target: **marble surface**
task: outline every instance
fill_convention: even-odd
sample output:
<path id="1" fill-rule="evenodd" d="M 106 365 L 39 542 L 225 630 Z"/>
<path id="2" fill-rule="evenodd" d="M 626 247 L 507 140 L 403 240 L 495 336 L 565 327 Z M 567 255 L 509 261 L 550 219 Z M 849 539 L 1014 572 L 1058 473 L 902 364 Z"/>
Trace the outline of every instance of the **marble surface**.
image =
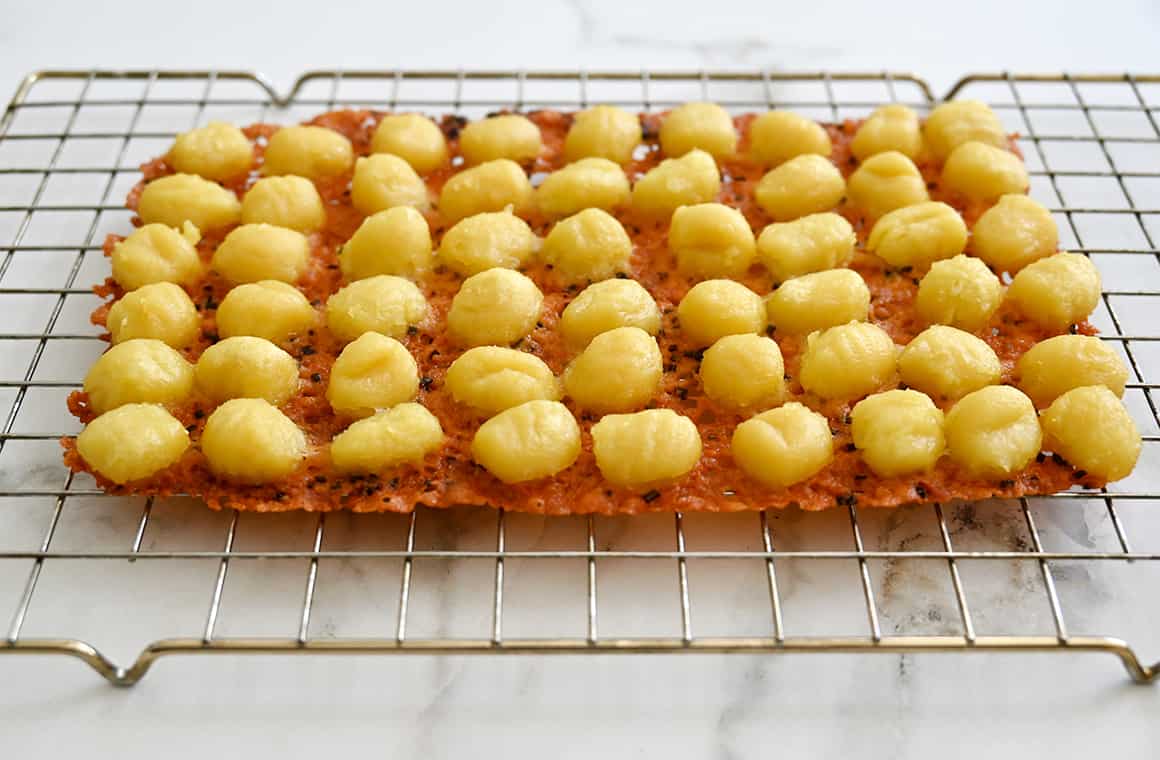
<path id="1" fill-rule="evenodd" d="M 165 658 L 133 690 L 113 690 L 74 660 L 0 657 L 0 757 L 49 756 L 285 757 L 369 748 L 397 757 L 536 754 L 737 758 L 773 754 L 816 757 L 1045 756 L 1160 755 L 1160 688 L 1133 686 L 1110 655 L 736 656 Z M 689 3 L 537 2 L 391 7 L 338 1 L 325 4 L 201 2 L 194 11 L 135 1 L 101 14 L 73 1 L 15 4 L 0 23 L 0 92 L 11 91 L 24 72 L 41 67 L 232 67 L 262 70 L 284 90 L 300 70 L 316 67 L 728 68 L 914 70 L 940 91 L 971 70 L 1149 71 L 1160 12 L 1153 3 L 1107 2 L 1083 11 L 1058 4 L 979 2 L 953 21 L 933 3 L 843 4 L 733 3 L 725 13 Z M 124 664 L 156 637 L 200 634 L 218 563 L 190 560 L 177 565 L 69 560 L 46 563 L 23 636 L 81 635 Z M 1160 659 L 1160 563 L 1051 563 L 1069 632 L 1121 635 L 1148 661 Z M 396 628 L 402 563 L 394 558 L 320 562 L 311 636 L 391 636 Z M 503 633 L 508 637 L 585 635 L 586 572 L 583 560 L 508 560 L 505 566 Z M 490 637 L 495 566 L 488 560 L 416 560 L 407 635 Z M 598 563 L 598 610 L 601 636 L 680 634 L 679 576 L 674 561 L 620 559 Z M 869 630 L 856 562 L 796 559 L 777 563 L 787 635 L 864 634 Z M 757 560 L 702 560 L 688 566 L 693 635 L 769 635 L 772 629 L 764 566 Z M 233 561 L 217 634 L 295 636 L 308 569 L 306 561 Z M 945 561 L 869 562 L 869 574 L 884 634 L 959 634 L 962 629 Z M 960 568 L 979 634 L 1053 633 L 1040 567 L 1029 562 L 962 562 Z M 52 545 L 55 550 L 123 550 L 134 535 L 140 501 L 69 498 Z M 1103 502 L 1071 500 L 1030 505 L 1045 550 L 1116 551 L 1117 538 Z M 157 503 L 141 546 L 148 550 L 218 550 L 229 518 L 176 498 Z M 1026 549 L 1032 540 L 1017 503 L 948 507 L 951 538 L 958 550 Z M 932 510 L 861 513 L 862 537 L 868 550 L 941 549 Z M 488 511 L 421 514 L 416 548 L 492 550 L 497 518 Z M 54 443 L 10 441 L 0 455 L 0 489 L 57 488 L 63 479 Z M 848 515 L 786 513 L 770 519 L 778 549 L 852 549 Z M 337 515 L 327 519 L 324 548 L 399 549 L 406 537 L 406 520 Z M 314 538 L 314 518 L 293 516 L 240 519 L 235 550 L 308 549 Z M 688 517 L 684 525 L 689 550 L 758 549 L 761 541 L 756 516 Z M 506 525 L 508 549 L 581 549 L 586 539 L 584 521 L 510 516 Z M 596 521 L 598 549 L 669 550 L 675 536 L 671 516 Z M 1 499 L 0 550 L 38 546 L 52 511 L 52 499 Z M 1160 504 L 1125 500 L 1117 508 L 1135 551 L 1160 553 Z M 60 390 L 30 392 L 14 431 L 71 429 Z M 8 270 L 3 286 L 40 285 L 67 277 L 72 256 L 24 261 Z M 85 344 L 49 345 L 37 378 L 75 377 L 97 348 Z M 0 316 L 0 332 L 39 331 L 52 301 L 33 296 Z M 1160 282 L 1160 270 L 1113 259 L 1099 262 L 1110 288 Z M 0 559 L 0 615 L 15 607 L 31 565 L 28 560 Z M 1152 444 L 1124 492 L 1158 489 L 1160 448 Z M 77 240 L 77 220 L 53 220 L 29 229 L 30 238 L 48 244 Z M 32 347 L 5 344 L 0 352 L 0 380 L 21 377 Z M 1047 203 L 1107 197 L 1107 187 L 1035 188 Z M 1124 332 L 1151 333 L 1155 303 L 1124 305 Z M 1084 228 L 1085 244 L 1140 245 L 1129 230 Z M 84 331 L 91 300 L 69 298 L 59 328 Z M 1146 432 L 1158 432 L 1138 391 L 1127 400 Z M 85 257 L 78 283 L 103 277 L 101 257 Z M 1160 354 L 1138 356 L 1145 377 L 1160 378 Z M 1136 201 L 1157 209 L 1159 189 L 1141 187 Z M 126 221 L 114 213 L 100 223 L 116 230 Z M 6 416 L 13 394 L 0 388 L 0 406 Z"/>

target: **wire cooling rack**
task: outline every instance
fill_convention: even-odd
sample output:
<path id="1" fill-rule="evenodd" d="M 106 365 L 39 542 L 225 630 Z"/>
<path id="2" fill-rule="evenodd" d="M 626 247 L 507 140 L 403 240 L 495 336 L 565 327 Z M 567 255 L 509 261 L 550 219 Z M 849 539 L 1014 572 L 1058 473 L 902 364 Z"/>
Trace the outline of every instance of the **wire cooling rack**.
<path id="1" fill-rule="evenodd" d="M 211 119 L 293 122 L 341 106 L 480 115 L 501 107 L 574 109 L 597 101 L 646 110 L 707 98 L 737 112 L 783 106 L 826 121 L 862 116 L 883 102 L 899 101 L 926 112 L 938 99 L 924 80 L 906 74 L 664 73 L 320 71 L 302 75 L 285 97 L 259 75 L 231 71 L 47 72 L 25 78 L 0 120 L 0 611 L 11 610 L 0 654 L 64 654 L 83 660 L 115 686 L 135 684 L 163 655 L 210 653 L 724 653 L 1101 652 L 1115 654 L 1136 682 L 1156 680 L 1160 664 L 1145 665 L 1123 636 L 1142 646 L 1160 644 L 1160 427 L 1155 398 L 1160 381 L 1160 250 L 1160 77 L 989 74 L 964 77 L 944 96 L 985 99 L 1020 139 L 1032 176 L 1032 193 L 1056 214 L 1064 246 L 1093 257 L 1107 286 L 1094 320 L 1133 370 L 1125 401 L 1146 437 L 1138 472 L 1105 491 L 1071 491 L 1048 498 L 868 511 L 855 507 L 812 515 L 793 510 L 726 515 L 552 518 L 470 509 L 395 515 L 213 513 L 191 500 L 108 497 L 61 466 L 57 437 L 78 431 L 64 401 L 104 346 L 87 317 L 98 301 L 88 288 L 109 274 L 100 246 L 107 232 L 127 232 L 130 214 L 121 205 L 143 162 L 165 151 L 175 134 Z"/>

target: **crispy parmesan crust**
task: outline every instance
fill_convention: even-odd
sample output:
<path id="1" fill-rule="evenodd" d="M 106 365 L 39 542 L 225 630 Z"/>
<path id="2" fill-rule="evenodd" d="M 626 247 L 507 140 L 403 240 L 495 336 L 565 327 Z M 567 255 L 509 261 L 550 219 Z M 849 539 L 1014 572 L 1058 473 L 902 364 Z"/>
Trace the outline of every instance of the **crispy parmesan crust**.
<path id="1" fill-rule="evenodd" d="M 462 278 L 440 270 L 421 283 L 432 306 L 432 319 L 402 340 L 418 361 L 423 381 L 418 400 L 439 418 L 447 435 L 445 446 L 419 467 L 408 466 L 379 476 L 338 477 L 330 470 L 326 444 L 347 424 L 335 416 L 324 397 L 330 367 L 342 346 L 323 327 L 292 339 L 288 348 L 301 362 L 302 391 L 282 408 L 306 432 L 312 452 L 296 473 L 281 483 L 258 487 L 233 485 L 213 477 L 196 445 L 175 465 L 147 479 L 121 487 L 95 474 L 98 484 L 110 493 L 166 495 L 181 493 L 202 497 L 210 507 L 263 511 L 303 510 L 410 511 L 416 506 L 486 505 L 542 514 L 628 514 L 651 511 L 734 511 L 797 506 L 810 511 L 848 504 L 886 508 L 908 503 L 1049 494 L 1077 484 L 1098 488 L 1103 482 L 1077 472 L 1060 458 L 1042 456 L 1011 479 L 996 482 L 973 479 L 945 456 L 933 471 L 919 476 L 882 478 L 873 474 L 852 447 L 848 421 L 851 402 L 820 402 L 805 396 L 797 379 L 802 339 L 772 333 L 784 354 L 791 396 L 826 414 L 834 432 L 835 460 L 812 479 L 785 489 L 765 488 L 742 473 L 729 454 L 732 431 L 743 418 L 702 396 L 696 374 L 701 354 L 686 343 L 676 323 L 676 305 L 693 282 L 677 274 L 674 261 L 666 246 L 666 225 L 643 221 L 627 209 L 617 214 L 633 239 L 632 275 L 654 295 L 664 315 L 659 341 L 666 364 L 662 387 L 653 404 L 690 416 L 699 426 L 705 450 L 701 461 L 689 475 L 674 485 L 644 493 L 608 485 L 596 467 L 589 431 L 596 417 L 574 409 L 583 431 L 583 449 L 576 464 L 553 478 L 506 486 L 471 460 L 470 442 L 480 420 L 452 400 L 443 383 L 448 366 L 463 351 L 449 342 L 443 328 L 446 312 Z M 299 286 L 318 308 L 341 286 L 336 252 L 361 223 L 362 216 L 351 206 L 346 176 L 317 184 L 328 209 L 326 226 L 311 237 L 314 257 Z M 869 283 L 872 319 L 902 345 L 923 329 L 912 308 L 921 272 L 887 270 L 880 259 L 859 253 L 851 266 Z M 517 347 L 539 356 L 558 374 L 570 358 L 555 327 L 561 312 L 579 289 L 563 287 L 549 268 L 537 263 L 524 270 L 544 290 L 544 314 L 535 331 Z M 981 336 L 997 351 L 1006 382 L 1019 355 L 1049 334 L 1004 306 Z M 725 161 L 720 201 L 740 209 L 756 231 L 771 221 L 755 203 L 753 193 L 763 170 L 744 160 Z M 534 176 L 563 166 L 562 144 L 572 117 L 565 112 L 539 111 L 528 115 L 542 130 L 546 151 L 526 167 Z M 339 111 L 321 115 L 310 123 L 334 128 L 351 139 L 358 155 L 369 154 L 372 131 L 384 114 L 370 111 Z M 215 310 L 229 287 L 211 272 L 192 293 L 203 318 L 203 337 L 185 353 L 191 361 L 216 340 Z M 662 114 L 642 115 L 648 154 L 626 168 L 632 180 L 660 162 L 657 134 Z M 833 159 L 847 176 L 857 166 L 848 149 L 858 122 L 826 125 L 834 145 Z M 212 406 L 202 399 L 173 410 L 196 442 Z M 933 198 L 955 205 L 970 224 L 983 211 L 939 190 L 936 166 L 921 165 Z M 144 182 L 174 172 L 163 157 L 142 166 L 144 178 L 128 196 L 127 207 L 135 209 Z M 93 289 L 108 301 L 92 314 L 94 324 L 104 326 L 109 305 L 123 293 L 111 279 Z M 761 294 L 773 289 L 769 274 L 756 265 L 742 281 Z M 255 167 L 275 126 L 258 124 L 244 130 L 256 142 Z M 84 423 L 94 417 L 84 392 L 72 393 L 68 408 Z M 64 438 L 65 463 L 75 471 L 92 472 L 76 451 L 74 438 Z M 441 121 L 454 153 L 463 119 L 449 115 Z M 870 227 L 853 208 L 840 208 L 864 242 Z M 225 230 L 201 240 L 198 249 L 207 262 Z M 427 178 L 434 198 L 453 171 L 449 167 Z M 427 214 L 437 241 L 448 226 L 435 210 Z M 224 185 L 240 195 L 252 180 L 244 175 Z M 529 223 L 542 237 L 550 225 L 544 218 L 531 217 Z M 734 120 L 743 136 L 753 115 Z M 120 238 L 111 235 L 105 244 L 106 255 Z M 1076 328 L 1087 335 L 1096 331 L 1086 322 Z"/>

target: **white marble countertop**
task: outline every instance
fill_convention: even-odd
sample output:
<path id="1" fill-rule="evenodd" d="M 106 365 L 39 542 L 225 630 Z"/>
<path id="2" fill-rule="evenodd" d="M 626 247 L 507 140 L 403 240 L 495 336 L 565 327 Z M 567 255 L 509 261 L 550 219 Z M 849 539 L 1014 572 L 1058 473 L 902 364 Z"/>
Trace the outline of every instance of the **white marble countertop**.
<path id="1" fill-rule="evenodd" d="M 77 662 L 60 658 L 0 657 L 0 757 L 293 757 L 372 748 L 393 757 L 493 756 L 735 758 L 769 755 L 848 758 L 1160 756 L 1160 686 L 1134 686 L 1108 655 L 718 656 L 175 658 L 162 660 L 135 689 L 115 691 Z M 25 73 L 40 68 L 233 68 L 261 70 L 284 91 L 300 71 L 312 68 L 682 68 L 914 71 L 941 93 L 963 73 L 986 70 L 1156 72 L 1160 5 L 1119 0 L 1087 5 L 981 0 L 952 13 L 931 2 L 869 3 L 634 3 L 584 0 L 490 3 L 412 3 L 404 9 L 360 1 L 244 3 L 210 0 L 168 9 L 158 2 L 122 2 L 117 11 L 71 0 L 12 3 L 0 20 L 0 92 L 6 97 Z M 1160 657 L 1160 566 L 1059 563 L 1053 567 L 1073 632 L 1123 635 L 1150 663 Z M 184 577 L 149 580 L 111 592 L 94 581 L 91 593 L 106 605 L 29 617 L 27 634 L 62 633 L 63 624 L 90 624 L 120 662 L 129 661 L 143 642 L 116 632 L 167 631 L 171 621 L 204 615 L 205 565 Z M 885 632 L 959 633 L 944 562 L 871 566 Z M 320 587 L 330 594 L 313 621 L 317 635 L 351 635 L 392 628 L 398 569 L 353 565 L 320 570 Z M 487 636 L 492 565 L 458 561 L 415 573 L 433 600 L 413 611 L 412 627 L 449 635 Z M 787 626 L 799 633 L 847 633 L 866 623 L 855 572 L 824 565 L 783 571 Z M 1052 632 L 1036 566 L 1024 562 L 1020 569 L 970 567 L 980 632 Z M 760 569 L 710 564 L 689 569 L 698 633 L 724 633 L 769 613 Z M 1066 510 L 1033 509 L 1047 550 L 1112 549 L 1113 530 L 1100 504 L 1078 504 Z M 1019 511 L 997 506 L 949 514 L 957 548 L 990 548 L 1022 540 Z M 221 528 L 220 518 L 179 503 L 160 506 L 144 548 L 195 544 Z M 129 532 L 139 513 L 102 504 L 61 527 L 60 546 L 82 548 Z M 867 548 L 895 549 L 932 539 L 929 511 L 863 516 Z M 849 539 L 843 514 L 813 518 L 788 514 L 774 519 L 774 532 L 791 546 L 825 548 Z M 427 522 L 432 544 L 490 548 L 495 526 L 490 514 L 466 513 Z M 601 523 L 601 548 L 670 548 L 673 524 L 649 519 Z M 230 583 L 300 600 L 304 567 L 258 563 L 233 571 Z M 608 634 L 670 634 L 677 592 L 604 624 Z M 550 594 L 583 592 L 583 567 L 547 572 L 509 562 L 506 583 L 512 597 L 548 581 Z M 530 548 L 577 544 L 577 524 L 515 517 L 507 529 Z M 11 446 L 0 463 L 0 483 L 58 477 L 47 453 L 16 454 Z M 223 632 L 293 636 L 295 620 L 270 619 L 262 607 L 235 612 Z M 531 635 L 578 607 L 549 598 L 543 607 L 505 618 L 506 631 Z M 1140 551 L 1160 551 L 1160 515 L 1151 501 L 1124 513 Z M 734 531 L 753 530 L 742 518 L 688 520 L 690 548 L 711 547 Z M 634 567 L 626 563 L 601 570 L 606 603 L 626 600 Z M 0 570 L 0 610 L 9 610 L 26 576 Z M 279 539 L 309 541 L 309 523 L 278 518 Z M 243 518 L 238 541 L 257 548 L 274 540 Z M 0 527 L 0 545 L 19 540 L 20 517 L 11 512 Z M 330 533 L 357 535 L 357 521 L 340 516 L 328 523 Z M 1152 456 L 1137 477 L 1154 488 L 1159 465 Z M 46 572 L 41 584 L 87 582 Z M 144 590 L 160 601 L 142 606 L 134 595 Z M 125 618 L 109 614 L 110 600 L 126 609 Z M 663 582 L 675 584 L 675 568 L 666 563 Z M 824 607 L 838 593 L 844 604 Z"/>

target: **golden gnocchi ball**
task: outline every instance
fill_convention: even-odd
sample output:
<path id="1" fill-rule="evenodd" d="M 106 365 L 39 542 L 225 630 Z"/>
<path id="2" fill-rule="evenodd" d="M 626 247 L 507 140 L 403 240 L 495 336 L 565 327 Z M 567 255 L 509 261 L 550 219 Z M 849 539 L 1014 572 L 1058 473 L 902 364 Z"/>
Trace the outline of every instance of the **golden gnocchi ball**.
<path id="1" fill-rule="evenodd" d="M 586 209 L 557 223 L 544 240 L 541 253 L 544 261 L 567 283 L 603 280 L 629 270 L 632 251 L 632 241 L 619 221 L 610 214 L 600 209 Z"/>
<path id="2" fill-rule="evenodd" d="M 253 146 L 237 126 L 219 121 L 211 121 L 205 126 L 179 134 L 168 154 L 168 161 L 178 173 L 198 175 L 212 181 L 224 181 L 248 172 L 253 159 Z"/>
<path id="3" fill-rule="evenodd" d="M 240 219 L 241 205 L 234 192 L 196 175 L 184 174 L 174 174 L 149 181 L 139 196 L 137 213 L 145 225 L 156 223 L 175 228 L 182 228 L 187 221 L 203 232 L 219 229 L 237 223 Z"/>
<path id="4" fill-rule="evenodd" d="M 329 298 L 326 305 L 326 319 L 328 328 L 342 342 L 354 341 L 365 333 L 374 332 L 394 338 L 402 337 L 410 327 L 419 325 L 430 315 L 430 307 L 424 295 L 414 283 L 403 278 L 389 275 L 379 275 L 354 282 L 342 288 Z"/>
<path id="5" fill-rule="evenodd" d="M 218 246 L 211 261 L 211 267 L 231 283 L 240 284 L 265 280 L 275 280 L 290 283 L 296 282 L 305 272 L 310 254 L 310 241 L 300 232 L 267 224 L 250 224 L 234 228 Z"/>
<path id="6" fill-rule="evenodd" d="M 598 105 L 580 112 L 575 115 L 564 142 L 564 157 L 569 162 L 591 157 L 608 159 L 619 164 L 625 164 L 632 160 L 632 154 L 643 138 L 639 117 L 614 106 Z"/>
<path id="7" fill-rule="evenodd" d="M 330 450 L 331 461 L 336 470 L 343 473 L 379 473 L 404 464 L 421 464 L 424 458 L 441 447 L 444 440 L 444 434 L 438 419 L 429 411 L 418 403 L 406 402 L 355 422 L 332 440 Z"/>
<path id="8" fill-rule="evenodd" d="M 449 178 L 442 188 L 439 203 L 439 210 L 444 220 L 449 223 L 480 213 L 501 211 L 510 206 L 515 213 L 526 212 L 533 204 L 533 187 L 520 165 L 508 159 L 496 159 L 462 171 Z"/>
<path id="9" fill-rule="evenodd" d="M 457 273 L 468 276 L 496 267 L 516 269 L 522 266 L 535 254 L 540 242 L 526 222 L 508 211 L 477 214 L 459 221 L 444 233 L 438 252 L 438 261 Z"/>
<path id="10" fill-rule="evenodd" d="M 563 386 L 566 395 L 574 400 L 581 408 L 598 413 L 623 412 L 646 405 L 658 389 L 663 372 L 661 352 L 655 338 L 637 327 L 619 327 L 595 336 L 584 350 L 568 365 L 563 374 Z"/>
<path id="11" fill-rule="evenodd" d="M 305 333 L 318 323 L 318 315 L 315 309 L 298 289 L 288 284 L 273 280 L 264 280 L 238 286 L 231 289 L 222 300 L 216 312 L 216 322 L 219 335 L 224 338 L 239 336 L 253 336 L 277 343 L 286 342 L 290 336 Z"/>
<path id="12" fill-rule="evenodd" d="M 875 223 L 866 244 L 867 251 L 877 255 L 893 267 L 925 267 L 934 262 L 961 254 L 967 242 L 968 232 L 965 222 L 955 209 L 943 202 L 921 202 L 888 212 Z"/>
<path id="13" fill-rule="evenodd" d="M 852 258 L 855 244 L 857 239 L 852 226 L 846 219 L 835 213 L 827 212 L 808 215 L 790 222 L 774 223 L 765 227 L 758 238 L 756 246 L 757 256 L 778 282 L 802 275 L 842 267 L 848 264 Z"/>
<path id="14" fill-rule="evenodd" d="M 1102 385 L 1119 397 L 1123 395 L 1128 377 L 1128 370 L 1118 354 L 1108 343 L 1094 336 L 1064 334 L 1039 342 L 1021 356 L 1015 366 L 1018 387 L 1029 396 L 1038 408 L 1044 408 L 1066 392 L 1078 387 Z"/>
<path id="15" fill-rule="evenodd" d="M 891 390 L 870 396 L 856 404 L 851 413 L 851 431 L 853 442 L 870 468 L 881 478 L 930 471 L 945 451 L 944 414 L 925 394 L 914 390 Z"/>
<path id="16" fill-rule="evenodd" d="M 473 165 L 500 159 L 506 159 L 521 162 L 537 158 L 543 147 L 540 129 L 525 116 L 517 114 L 501 114 L 470 123 L 461 130 L 459 140 L 460 151 L 468 164 Z"/>
<path id="17" fill-rule="evenodd" d="M 1003 195 L 1026 193 L 1030 183 L 1026 168 L 1019 157 L 1005 149 L 978 142 L 968 142 L 956 148 L 946 160 L 941 175 L 942 184 L 946 189 L 960 194 L 971 201 L 979 202 L 993 201 Z"/>
<path id="18" fill-rule="evenodd" d="M 188 294 L 180 286 L 167 282 L 160 282 L 147 285 L 128 293 L 112 305 L 107 313 L 106 324 L 114 344 L 137 338 L 147 338 L 158 339 L 175 348 L 184 348 L 196 339 L 201 329 L 201 318 Z"/>
<path id="19" fill-rule="evenodd" d="M 313 180 L 324 179 L 344 174 L 350 170 L 354 162 L 354 154 L 351 142 L 343 135 L 329 128 L 317 126 L 287 126 L 279 129 L 268 140 L 261 171 L 265 176 L 296 175 Z"/>
<path id="20" fill-rule="evenodd" d="M 740 211 L 720 203 L 705 203 L 677 208 L 671 218 L 667 245 L 675 254 L 680 272 L 698 278 L 740 277 L 749 269 L 756 255 L 756 245 L 753 233 L 747 221 Z"/>
<path id="21" fill-rule="evenodd" d="M 1056 398 L 1043 414 L 1041 420 L 1047 448 L 1063 457 L 1077 469 L 1109 481 L 1119 480 L 1131 474 L 1140 455 L 1142 444 L 1139 430 L 1118 397 L 1103 385 L 1074 388 Z"/>
<path id="22" fill-rule="evenodd" d="M 1008 476 L 1024 468 L 1041 450 L 1042 437 L 1039 420 L 1032 402 L 1016 388 L 1003 385 L 991 385 L 964 396 L 947 414 L 945 428 L 949 457 L 974 476 L 991 479 Z"/>
<path id="23" fill-rule="evenodd" d="M 732 457 L 744 472 L 766 486 L 783 488 L 808 479 L 828 465 L 833 460 L 833 442 L 828 420 L 820 414 L 797 402 L 789 402 L 778 408 L 766 411 L 743 422 L 735 428 L 731 442 Z"/>
<path id="24" fill-rule="evenodd" d="M 1002 148 L 1007 145 L 1007 136 L 998 117 L 986 104 L 975 100 L 945 102 L 933 110 L 928 116 L 923 127 L 923 135 L 926 144 L 937 161 L 944 161 L 958 147 L 966 142 L 976 141 Z"/>
<path id="25" fill-rule="evenodd" d="M 452 363 L 446 374 L 446 385 L 455 400 L 486 415 L 491 415 L 532 400 L 559 400 L 561 395 L 559 382 L 549 367 L 541 359 L 531 354 L 506 347 L 480 346 L 468 350 Z"/>
<path id="26" fill-rule="evenodd" d="M 457 343 L 469 347 L 484 345 L 510 345 L 523 339 L 533 330 L 542 313 L 543 295 L 533 281 L 521 273 L 506 269 L 494 268 L 474 275 L 466 279 L 453 299 L 447 315 L 447 330 Z"/>
<path id="27" fill-rule="evenodd" d="M 859 127 L 850 145 L 852 154 L 861 162 L 876 154 L 894 151 L 903 154 L 913 161 L 917 159 L 923 147 L 923 143 L 918 116 L 913 110 L 903 105 L 894 104 L 878 107 Z"/>
<path id="28" fill-rule="evenodd" d="M 835 269 L 800 276 L 786 281 L 767 297 L 765 304 L 769 323 L 777 330 L 791 334 L 804 334 L 853 321 L 865 321 L 869 316 L 870 290 L 860 275 L 850 269 Z"/>
<path id="29" fill-rule="evenodd" d="M 811 214 L 828 211 L 838 205 L 846 191 L 846 184 L 839 170 L 826 158 L 813 154 L 808 154 L 793 158 L 766 173 L 759 182 L 755 191 L 755 197 L 759 206 L 775 221 L 788 221 Z"/>
<path id="30" fill-rule="evenodd" d="M 200 447 L 212 472 L 218 476 L 234 482 L 255 485 L 281 480 L 293 472 L 307 454 L 307 442 L 304 433 L 282 412 L 265 400 L 257 398 L 237 398 L 226 401 L 211 413 L 206 422 L 200 441 Z"/>
<path id="31" fill-rule="evenodd" d="M 598 467 L 606 480 L 617 486 L 636 488 L 667 485 L 686 475 L 697 466 L 702 454 L 702 443 L 698 429 L 692 420 L 669 409 L 651 409 L 629 414 L 609 414 L 592 426 L 593 450 Z"/>
<path id="32" fill-rule="evenodd" d="M 707 347 L 726 335 L 762 332 L 766 326 L 765 306 L 760 296 L 740 283 L 730 280 L 719 279 L 704 281 L 693 286 L 677 306 L 681 332 L 696 346 Z"/>
<path id="33" fill-rule="evenodd" d="M 335 412 L 352 417 L 366 417 L 378 410 L 389 408 L 401 403 L 414 400 L 418 393 L 419 377 L 417 364 L 404 345 L 393 338 L 374 332 L 367 332 L 344 348 L 333 364 L 326 395 Z"/>
<path id="34" fill-rule="evenodd" d="M 140 403 L 173 406 L 185 402 L 194 390 L 194 368 L 181 354 L 161 341 L 153 339 L 131 339 L 110 348 L 90 368 L 84 381 L 83 390 L 88 396 L 90 405 L 96 413 L 101 414 L 121 406 Z"/>
<path id="35" fill-rule="evenodd" d="M 241 210 L 241 221 L 245 224 L 264 223 L 308 233 L 318 230 L 326 223 L 325 207 L 316 187 L 310 180 L 295 176 L 260 178 L 243 196 Z"/>
<path id="36" fill-rule="evenodd" d="M 801 360 L 800 380 L 804 389 L 820 397 L 828 399 L 861 397 L 895 381 L 897 364 L 897 348 L 887 333 L 875 325 L 862 322 L 852 322 L 810 334 L 807 339 L 806 348 Z"/>
<path id="37" fill-rule="evenodd" d="M 429 225 L 421 213 L 407 205 L 384 210 L 367 217 L 339 252 L 339 264 L 344 277 L 349 280 L 357 280 L 379 275 L 391 275 L 414 278 L 428 271 L 432 265 L 432 244 Z"/>
<path id="38" fill-rule="evenodd" d="M 994 351 L 987 343 L 968 332 L 944 325 L 933 325 L 917 335 L 903 350 L 899 357 L 899 374 L 902 382 L 937 399 L 953 400 L 986 386 L 1000 383 L 1001 365 Z"/>
<path id="39" fill-rule="evenodd" d="M 598 334 L 620 327 L 637 327 L 654 336 L 659 332 L 661 321 L 660 311 L 655 301 L 646 289 L 636 281 L 627 279 L 609 279 L 589 286 L 579 293 L 564 309 L 558 325 L 566 343 L 573 348 L 583 348 Z"/>
<path id="40" fill-rule="evenodd" d="M 712 156 L 703 150 L 695 149 L 678 158 L 669 158 L 662 161 L 637 180 L 633 188 L 631 201 L 633 210 L 648 217 L 667 218 L 680 206 L 714 201 L 720 189 L 720 173 Z"/>
<path id="41" fill-rule="evenodd" d="M 999 280 L 983 262 L 976 258 L 961 254 L 949 259 L 935 262 L 920 282 L 915 302 L 917 313 L 927 323 L 945 324 L 975 333 L 985 327 L 1001 303 L 1003 296 L 1003 289 Z"/>
<path id="42" fill-rule="evenodd" d="M 1081 254 L 1059 253 L 1028 265 L 1015 276 L 1007 292 L 1007 298 L 1036 323 L 1049 330 L 1062 331 L 1072 324 L 1085 320 L 1094 310 L 1099 303 L 1101 288 L 1100 275 L 1090 260 Z"/>
<path id="43" fill-rule="evenodd" d="M 404 159 L 388 154 L 375 154 L 370 156 L 357 158 L 351 185 L 351 202 L 358 211 L 366 215 L 398 206 L 409 206 L 425 210 L 430 204 L 427 187 L 423 180 Z"/>
<path id="44" fill-rule="evenodd" d="M 1028 264 L 1056 253 L 1059 243 L 1057 226 L 1048 210 L 1026 195 L 1010 194 L 1001 196 L 996 204 L 982 214 L 976 222 L 972 231 L 972 252 L 997 271 L 1017 272 Z"/>
<path id="45" fill-rule="evenodd" d="M 865 160 L 849 177 L 846 188 L 850 202 L 868 217 L 874 219 L 881 217 L 894 210 L 924 202 L 929 199 L 925 181 L 912 160 L 900 152 L 890 151 L 876 154 Z"/>
<path id="46" fill-rule="evenodd" d="M 736 152 L 737 138 L 732 118 L 723 108 L 714 103 L 692 102 L 674 108 L 663 119 L 659 133 L 660 144 L 665 154 L 670 157 L 680 157 L 695 149 L 703 150 L 715 158 L 729 158 Z"/>
<path id="47" fill-rule="evenodd" d="M 76 439 L 77 451 L 89 466 L 100 475 L 116 483 L 121 484 L 149 477 L 177 462 L 189 447 L 190 439 L 185 427 L 165 409 L 152 404 L 136 403 L 122 406 L 99 416 L 87 425 Z"/>
<path id="48" fill-rule="evenodd" d="M 782 354 L 776 342 L 767 337 L 747 334 L 724 336 L 705 351 L 699 371 L 702 386 L 707 396 L 714 401 L 727 407 L 738 409 L 765 409 L 781 404 L 785 394 L 785 372 Z"/>
<path id="49" fill-rule="evenodd" d="M 749 128 L 749 154 L 755 162 L 768 167 L 776 166 L 800 155 L 814 154 L 828 158 L 832 151 L 831 141 L 825 129 L 816 122 L 789 111 L 770 111 L 754 118 Z"/>
<path id="50" fill-rule="evenodd" d="M 380 121 L 372 137 L 371 149 L 374 154 L 393 154 L 408 162 L 419 174 L 427 174 L 448 164 L 449 156 L 445 137 L 439 127 L 429 118 L 420 114 L 389 114 Z"/>
<path id="51" fill-rule="evenodd" d="M 147 224 L 132 233 L 113 247 L 111 254 L 112 277 L 126 290 L 133 290 L 153 283 L 170 282 L 182 285 L 193 285 L 201 278 L 204 268 L 196 247 L 201 235 L 193 225 L 186 223 L 183 233 L 162 224 Z"/>
<path id="52" fill-rule="evenodd" d="M 552 219 L 567 216 L 588 208 L 609 210 L 626 204 L 630 198 L 629 181 L 622 168 L 614 162 L 601 158 L 585 158 L 574 162 L 548 175 L 536 190 L 536 203 L 541 212 Z"/>
<path id="53" fill-rule="evenodd" d="M 580 429 L 570 411 L 560 402 L 547 400 L 533 400 L 503 411 L 483 423 L 475 434 L 471 447 L 473 459 L 500 480 L 506 483 L 518 483 L 552 476 L 571 466 L 579 456 L 581 446 Z"/>
<path id="54" fill-rule="evenodd" d="M 195 366 L 196 383 L 200 392 L 216 403 L 233 398 L 261 398 L 275 405 L 283 404 L 299 390 L 299 367 L 295 358 L 268 340 L 251 336 L 234 336 L 222 340 L 210 346 L 202 353 Z"/>

